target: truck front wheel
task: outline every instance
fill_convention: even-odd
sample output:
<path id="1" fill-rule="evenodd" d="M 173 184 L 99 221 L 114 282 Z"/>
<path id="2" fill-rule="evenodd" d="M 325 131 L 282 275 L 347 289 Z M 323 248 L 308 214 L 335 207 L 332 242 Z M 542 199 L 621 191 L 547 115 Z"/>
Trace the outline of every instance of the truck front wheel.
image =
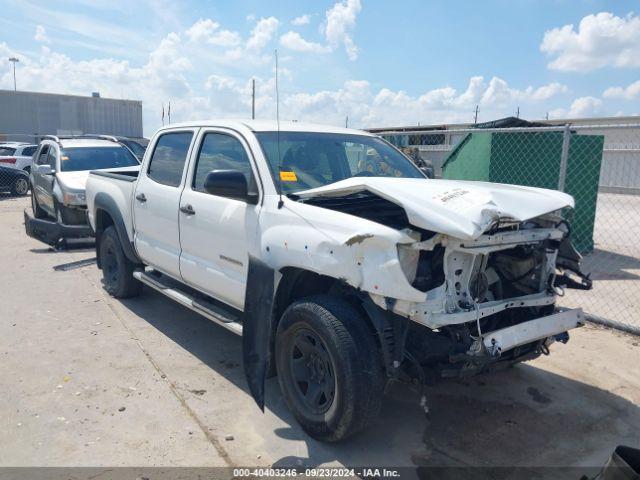
<path id="1" fill-rule="evenodd" d="M 375 338 L 361 314 L 345 300 L 328 296 L 314 296 L 293 303 L 284 313 L 278 326 L 275 348 L 276 365 L 281 390 L 291 411 L 304 430 L 311 436 L 319 440 L 333 442 L 345 439 L 360 431 L 379 413 L 386 378 Z"/>
<path id="2" fill-rule="evenodd" d="M 142 284 L 132 276 L 137 265 L 130 261 L 125 255 L 115 228 L 112 225 L 105 229 L 100 238 L 100 263 L 103 274 L 103 282 L 105 290 L 111 295 L 117 298 L 126 298 L 139 295 Z"/>

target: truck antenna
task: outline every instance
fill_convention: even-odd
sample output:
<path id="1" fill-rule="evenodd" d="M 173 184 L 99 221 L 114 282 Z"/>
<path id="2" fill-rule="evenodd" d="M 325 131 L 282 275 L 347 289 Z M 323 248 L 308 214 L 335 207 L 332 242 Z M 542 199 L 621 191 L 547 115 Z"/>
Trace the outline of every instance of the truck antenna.
<path id="1" fill-rule="evenodd" d="M 279 99 L 278 76 L 278 52 L 275 48 L 275 83 L 276 99 L 276 103 L 277 139 L 278 165 L 279 191 L 278 209 L 282 208 L 283 204 L 282 191 L 282 164 L 280 146 L 280 130 L 279 107 Z"/>

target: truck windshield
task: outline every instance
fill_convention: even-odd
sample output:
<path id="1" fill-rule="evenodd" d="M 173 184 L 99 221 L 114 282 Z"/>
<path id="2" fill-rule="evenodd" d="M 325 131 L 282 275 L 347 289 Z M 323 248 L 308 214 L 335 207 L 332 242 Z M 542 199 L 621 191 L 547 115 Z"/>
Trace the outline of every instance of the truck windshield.
<path id="1" fill-rule="evenodd" d="M 78 147 L 66 148 L 61 151 L 60 161 L 61 171 L 72 171 L 93 170 L 134 166 L 140 165 L 138 161 L 126 147 L 119 146 L 117 147 Z"/>
<path id="2" fill-rule="evenodd" d="M 293 193 L 330 184 L 347 178 L 361 176 L 384 177 L 425 178 L 421 171 L 406 157 L 379 138 L 363 135 L 301 132 L 280 132 L 278 145 L 278 132 L 257 132 L 256 135 L 267 158 L 271 172 L 277 184 L 281 184 L 283 194 Z"/>

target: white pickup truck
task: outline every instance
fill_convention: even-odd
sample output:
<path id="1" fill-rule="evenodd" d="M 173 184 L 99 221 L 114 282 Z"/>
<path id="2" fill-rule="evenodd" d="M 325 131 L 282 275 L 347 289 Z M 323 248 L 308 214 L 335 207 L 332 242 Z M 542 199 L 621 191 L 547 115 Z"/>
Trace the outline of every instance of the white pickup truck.
<path id="1" fill-rule="evenodd" d="M 91 172 L 86 187 L 89 220 L 96 236 L 97 257 L 107 292 L 118 298 L 138 295 L 143 284 L 243 336 L 244 368 L 251 392 L 263 409 L 265 376 L 277 373 L 283 395 L 299 423 L 313 437 L 330 442 L 343 439 L 363 428 L 378 412 L 387 380 L 467 375 L 538 357 L 556 340 L 567 342 L 567 331 L 584 323 L 582 310 L 556 310 L 555 299 L 564 287 L 590 289 L 592 281 L 579 270 L 580 256 L 569 242 L 569 226 L 559 213 L 575 204 L 568 194 L 537 188 L 476 182 L 427 179 L 409 158 L 379 137 L 361 131 L 306 124 L 247 121 L 209 121 L 173 125 L 160 129 L 150 142 L 139 172 Z"/>

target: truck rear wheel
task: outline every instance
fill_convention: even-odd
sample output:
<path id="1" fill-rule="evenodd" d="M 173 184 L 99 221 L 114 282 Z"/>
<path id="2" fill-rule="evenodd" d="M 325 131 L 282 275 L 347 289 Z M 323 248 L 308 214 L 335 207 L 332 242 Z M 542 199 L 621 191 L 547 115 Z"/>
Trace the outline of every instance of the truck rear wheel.
<path id="1" fill-rule="evenodd" d="M 136 296 L 140 293 L 142 284 L 132 276 L 136 265 L 127 258 L 122 248 L 117 232 L 113 226 L 109 226 L 102 234 L 100 238 L 100 263 L 103 274 L 103 284 L 106 291 L 111 295 L 117 298 L 126 298 Z"/>
<path id="2" fill-rule="evenodd" d="M 375 339 L 361 314 L 351 305 L 342 299 L 328 296 L 315 296 L 295 302 L 284 313 L 278 326 L 275 349 L 276 366 L 281 390 L 291 411 L 304 430 L 311 436 L 319 440 L 333 442 L 346 439 L 364 428 L 379 413 L 386 378 Z"/>

